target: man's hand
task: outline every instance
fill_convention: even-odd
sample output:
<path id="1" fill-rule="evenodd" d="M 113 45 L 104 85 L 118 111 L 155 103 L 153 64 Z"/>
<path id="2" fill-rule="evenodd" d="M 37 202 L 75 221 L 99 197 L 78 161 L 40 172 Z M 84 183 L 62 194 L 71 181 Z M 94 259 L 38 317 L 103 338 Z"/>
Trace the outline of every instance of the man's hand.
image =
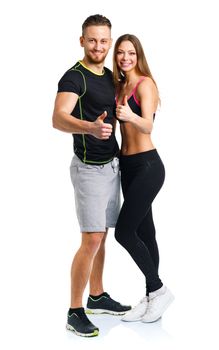
<path id="1" fill-rule="evenodd" d="M 100 139 L 105 140 L 109 139 L 112 133 L 112 125 L 108 123 L 104 123 L 104 119 L 107 117 L 107 113 L 105 110 L 92 124 L 92 130 L 91 134 L 97 138 Z"/>

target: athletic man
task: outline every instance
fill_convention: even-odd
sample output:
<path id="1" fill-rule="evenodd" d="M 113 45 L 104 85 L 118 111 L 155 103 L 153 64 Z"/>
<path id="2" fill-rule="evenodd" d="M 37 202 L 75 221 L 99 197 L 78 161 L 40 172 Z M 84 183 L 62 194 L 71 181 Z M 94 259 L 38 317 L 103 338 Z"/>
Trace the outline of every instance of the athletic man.
<path id="1" fill-rule="evenodd" d="M 74 154 L 70 169 L 75 195 L 76 210 L 82 236 L 81 245 L 73 260 L 71 271 L 71 304 L 68 314 L 67 329 L 74 331 L 79 336 L 93 336 L 98 335 L 99 329 L 90 322 L 85 313 L 82 303 L 83 292 L 89 279 L 90 285 L 90 293 L 87 304 L 87 313 L 106 313 L 122 315 L 132 307 L 122 305 L 111 298 L 108 293 L 104 292 L 102 281 L 102 277 L 104 262 L 104 245 L 109 227 L 115 227 L 120 207 L 120 201 L 118 152 L 119 150 L 114 131 L 114 106 L 115 96 L 111 71 L 104 67 L 104 62 L 112 43 L 111 34 L 111 23 L 106 17 L 99 15 L 94 15 L 87 18 L 82 26 L 82 35 L 80 39 L 80 44 L 84 49 L 84 58 L 76 63 L 71 69 L 66 72 L 59 82 L 58 87 L 58 93 L 56 98 L 53 116 L 53 126 L 59 130 L 73 134 L 74 144 Z"/>

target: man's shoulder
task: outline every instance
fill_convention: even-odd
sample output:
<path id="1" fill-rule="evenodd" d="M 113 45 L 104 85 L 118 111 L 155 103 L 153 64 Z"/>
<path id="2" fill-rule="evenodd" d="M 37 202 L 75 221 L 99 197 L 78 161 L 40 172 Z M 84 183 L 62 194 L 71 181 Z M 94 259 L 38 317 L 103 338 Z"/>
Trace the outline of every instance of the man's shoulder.
<path id="1" fill-rule="evenodd" d="M 81 84 L 84 84 L 84 76 L 82 72 L 78 69 L 78 65 L 76 62 L 76 64 L 67 70 L 63 75 L 60 80 L 60 82 L 66 81 L 73 82 Z"/>
<path id="2" fill-rule="evenodd" d="M 76 64 L 67 70 L 61 78 L 58 83 L 58 92 L 73 92 L 79 95 L 79 96 L 82 95 L 85 89 L 85 83 L 83 74 L 77 69 L 77 62 Z"/>
<path id="3" fill-rule="evenodd" d="M 112 72 L 110 69 L 104 66 L 104 69 L 105 73 L 111 76 L 112 76 L 113 73 Z"/>
<path id="4" fill-rule="evenodd" d="M 82 76 L 82 73 L 80 69 L 80 66 L 77 62 L 76 64 L 67 70 L 64 74 L 64 76 L 67 75 L 70 77 L 78 77 Z"/>

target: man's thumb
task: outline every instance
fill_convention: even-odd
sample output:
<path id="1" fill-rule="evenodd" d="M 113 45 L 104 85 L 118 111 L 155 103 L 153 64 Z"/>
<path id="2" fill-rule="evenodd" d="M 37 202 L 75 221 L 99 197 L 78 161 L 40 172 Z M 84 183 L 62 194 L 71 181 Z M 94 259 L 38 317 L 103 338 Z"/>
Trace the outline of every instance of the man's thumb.
<path id="1" fill-rule="evenodd" d="M 107 112 L 105 110 L 99 117 L 98 119 L 102 120 L 103 122 L 104 120 L 107 116 Z"/>

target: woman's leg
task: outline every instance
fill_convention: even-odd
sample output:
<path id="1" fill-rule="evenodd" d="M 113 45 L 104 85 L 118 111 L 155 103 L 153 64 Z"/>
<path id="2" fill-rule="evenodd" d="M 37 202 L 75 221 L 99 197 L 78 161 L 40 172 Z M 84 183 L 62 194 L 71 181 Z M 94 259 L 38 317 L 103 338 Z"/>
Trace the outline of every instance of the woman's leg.
<path id="1" fill-rule="evenodd" d="M 154 224 L 153 220 L 152 209 L 151 206 L 147 213 L 137 230 L 137 234 L 147 247 L 151 256 L 152 259 L 157 272 L 158 272 L 159 264 L 159 252 L 157 243 L 156 238 L 156 233 Z"/>
<path id="2" fill-rule="evenodd" d="M 151 204 L 162 186 L 164 179 L 164 168 L 160 159 L 156 158 L 155 160 L 144 162 L 142 166 L 136 167 L 134 172 L 131 177 L 130 186 L 125 190 L 124 201 L 115 230 L 115 236 L 117 240 L 130 254 L 147 279 L 147 288 L 150 293 L 162 287 L 162 283 L 158 275 L 157 268 L 154 263 L 149 250 L 147 246 L 138 235 L 137 231 L 143 220 L 151 208 Z M 122 181 L 127 182 L 126 181 L 130 174 L 123 172 Z"/>
<path id="3" fill-rule="evenodd" d="M 152 259 L 157 272 L 158 274 L 159 262 L 159 252 L 157 243 L 156 238 L 156 234 L 152 213 L 152 208 L 150 208 L 147 213 L 137 230 L 137 234 L 139 237 L 144 243 L 148 249 L 151 257 Z M 146 282 L 146 296 L 148 296 L 149 292 L 147 288 L 147 280 Z"/>

